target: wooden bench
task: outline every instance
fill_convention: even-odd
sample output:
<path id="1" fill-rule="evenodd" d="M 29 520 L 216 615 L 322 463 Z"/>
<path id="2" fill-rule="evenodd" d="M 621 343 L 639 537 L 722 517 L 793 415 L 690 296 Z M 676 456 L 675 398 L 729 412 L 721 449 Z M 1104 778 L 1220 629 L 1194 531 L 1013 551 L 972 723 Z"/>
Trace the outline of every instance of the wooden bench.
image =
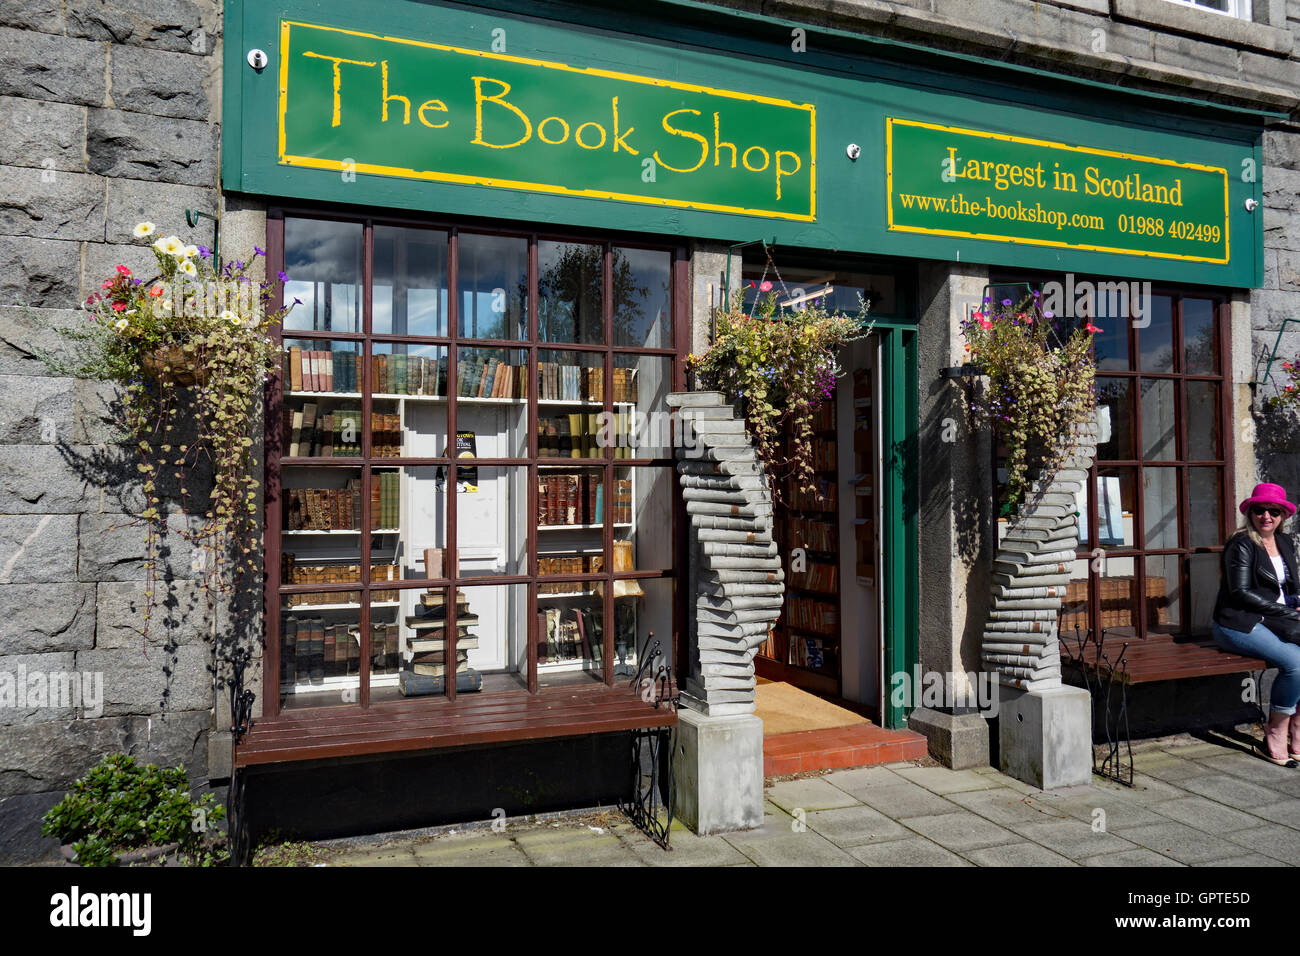
<path id="1" fill-rule="evenodd" d="M 1240 673 L 1265 669 L 1268 665 L 1262 660 L 1242 656 L 1222 649 L 1210 637 L 1188 638 L 1166 634 L 1149 634 L 1145 639 L 1138 639 L 1124 629 L 1107 629 L 1103 645 L 1099 648 L 1095 641 L 1089 639 L 1081 654 L 1077 642 L 1071 637 L 1061 637 L 1060 644 L 1062 660 L 1096 673 L 1131 685 L 1169 680 Z M 1120 657 L 1125 641 L 1129 645 Z"/>
<path id="2" fill-rule="evenodd" d="M 666 703 L 657 707 L 643 701 L 636 690 L 621 682 L 611 687 L 599 684 L 545 688 L 535 695 L 524 692 L 461 694 L 454 700 L 440 697 L 379 702 L 366 709 L 350 706 L 284 711 L 274 718 L 256 719 L 235 752 L 235 767 L 241 767 L 361 755 L 422 751 L 479 744 L 595 734 L 676 725 L 676 713 Z"/>

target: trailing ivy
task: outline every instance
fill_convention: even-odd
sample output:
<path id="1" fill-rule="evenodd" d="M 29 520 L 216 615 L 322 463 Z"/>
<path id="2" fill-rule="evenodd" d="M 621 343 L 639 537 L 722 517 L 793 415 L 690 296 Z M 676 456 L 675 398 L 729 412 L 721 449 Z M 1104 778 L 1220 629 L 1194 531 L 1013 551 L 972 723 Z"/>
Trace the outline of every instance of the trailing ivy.
<path id="1" fill-rule="evenodd" d="M 688 356 L 688 366 L 696 372 L 704 385 L 743 402 L 747 429 L 758 455 L 766 466 L 774 497 L 780 500 L 783 477 L 792 476 L 800 490 L 814 491 L 813 444 L 813 418 L 820 407 L 833 393 L 837 377 L 842 373 L 837 358 L 838 350 L 846 343 L 865 334 L 866 303 L 856 317 L 829 312 L 819 298 L 798 312 L 777 310 L 778 296 L 765 281 L 759 290 L 761 295 L 750 313 L 740 303 L 716 311 L 714 343 L 702 356 Z"/>

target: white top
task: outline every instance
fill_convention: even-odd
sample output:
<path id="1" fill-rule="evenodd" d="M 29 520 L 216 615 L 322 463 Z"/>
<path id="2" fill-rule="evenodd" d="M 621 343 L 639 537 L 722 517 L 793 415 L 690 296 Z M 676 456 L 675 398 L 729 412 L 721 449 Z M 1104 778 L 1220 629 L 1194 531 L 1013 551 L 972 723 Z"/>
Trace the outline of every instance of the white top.
<path id="1" fill-rule="evenodd" d="M 1279 592 L 1278 603 L 1286 604 L 1286 598 L 1285 593 L 1282 587 L 1282 583 L 1286 580 L 1286 571 L 1284 558 L 1280 555 L 1271 556 L 1271 559 L 1279 585 Z"/>

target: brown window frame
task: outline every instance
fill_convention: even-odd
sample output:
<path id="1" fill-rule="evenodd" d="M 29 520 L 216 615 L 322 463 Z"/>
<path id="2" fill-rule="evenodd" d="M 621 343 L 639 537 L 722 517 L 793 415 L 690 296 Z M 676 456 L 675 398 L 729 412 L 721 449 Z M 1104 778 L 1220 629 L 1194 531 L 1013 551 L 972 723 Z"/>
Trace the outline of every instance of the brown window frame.
<path id="1" fill-rule="evenodd" d="M 1151 296 L 1168 296 L 1171 301 L 1171 342 L 1174 372 L 1151 372 L 1141 369 L 1141 332 L 1131 315 L 1126 319 L 1130 362 L 1127 369 L 1097 369 L 1097 377 L 1131 381 L 1134 459 L 1093 459 L 1088 475 L 1088 543 L 1094 547 L 1076 550 L 1076 560 L 1087 561 L 1089 628 L 1143 640 L 1151 634 L 1165 634 L 1177 638 L 1198 637 L 1209 632 L 1192 630 L 1190 558 L 1197 555 L 1222 553 L 1225 539 L 1236 526 L 1232 519 L 1234 473 L 1231 404 L 1231 294 L 1225 289 L 1152 283 Z M 1098 543 L 1099 523 L 1096 488 L 1100 469 L 1132 468 L 1134 477 L 1134 538 L 1140 547 L 1101 549 Z M 1175 419 L 1176 457 L 1166 460 L 1145 459 L 1142 450 L 1142 379 L 1163 379 L 1175 381 Z M 1178 548 L 1146 548 L 1144 477 L 1147 468 L 1177 471 Z M 1186 382 L 1206 381 L 1218 385 L 1219 459 L 1186 459 L 1188 432 L 1186 408 Z M 1217 374 L 1187 373 L 1184 367 L 1185 344 L 1182 302 L 1188 298 L 1212 301 L 1218 357 Z M 1101 628 L 1101 571 L 1094 566 L 1097 558 L 1104 562 L 1114 559 L 1133 559 L 1136 598 L 1135 624 Z M 1190 468 L 1211 467 L 1221 469 L 1218 544 L 1191 546 Z M 1146 589 L 1148 557 L 1176 556 L 1182 601 L 1179 625 L 1151 628 Z M 1002 275 L 989 279 L 994 286 L 1024 284 L 1041 289 L 1044 281 L 1060 281 L 1064 275 Z M 1106 278 L 1088 274 L 1080 278 L 1091 280 Z"/>
<path id="2" fill-rule="evenodd" d="M 462 586 L 526 585 L 528 589 L 526 693 L 539 694 L 537 649 L 538 559 L 536 521 L 527 520 L 527 574 L 460 576 L 457 557 L 456 457 L 371 457 L 372 388 L 370 355 L 375 344 L 433 345 L 446 349 L 448 368 L 447 434 L 455 434 L 457 397 L 452 386 L 458 348 L 503 349 L 526 353 L 529 371 L 527 454 L 516 458 L 475 458 L 474 467 L 510 466 L 528 468 L 527 515 L 537 514 L 538 467 L 559 465 L 557 458 L 538 456 L 538 352 L 600 353 L 604 360 L 604 382 L 612 382 L 613 359 L 620 355 L 651 356 L 672 359 L 671 389 L 686 389 L 685 362 L 690 344 L 689 250 L 678 240 L 631 234 L 503 225 L 498 221 L 360 212 L 323 207 L 277 205 L 268 208 L 266 246 L 268 276 L 284 270 L 286 217 L 359 223 L 363 226 L 362 303 L 360 331 L 348 332 L 276 328 L 273 335 L 279 353 L 285 338 L 355 342 L 362 360 L 361 401 L 363 426 L 361 458 L 289 458 L 281 454 L 281 415 L 285 387 L 278 372 L 267 381 L 265 405 L 265 522 L 263 715 L 269 719 L 281 713 L 281 598 L 294 592 L 359 592 L 361 641 L 357 704 L 329 704 L 300 711 L 370 708 L 370 596 L 373 590 L 455 589 Z M 282 527 L 281 473 L 284 465 L 360 469 L 363 487 L 368 487 L 373 468 L 440 466 L 447 469 L 447 528 L 443 578 L 387 580 L 371 585 L 371 534 L 359 532 L 360 582 L 287 585 L 281 581 Z M 445 231 L 448 235 L 446 336 L 373 333 L 374 229 L 377 225 Z M 528 239 L 528 339 L 522 340 L 485 339 L 459 335 L 458 238 L 461 232 Z M 603 245 L 602 343 L 590 344 L 538 340 L 538 242 L 550 240 Z M 672 340 L 668 349 L 613 345 L 612 251 L 617 245 L 670 252 Z M 613 580 L 664 579 L 674 582 L 673 634 L 665 642 L 679 679 L 685 665 L 682 650 L 685 622 L 686 524 L 679 489 L 673 481 L 672 567 L 614 573 L 612 508 L 605 508 L 602 541 L 606 557 L 601 574 L 545 575 L 545 583 L 603 583 L 603 594 L 613 595 Z M 599 459 L 574 459 L 583 469 L 600 468 L 607 483 L 621 467 L 675 467 L 674 458 L 614 458 L 615 448 L 607 447 Z M 614 601 L 603 600 L 603 685 L 614 686 Z M 455 601 L 448 603 L 448 657 L 455 658 Z M 370 499 L 362 494 L 362 529 L 370 527 Z M 445 697 L 454 702 L 457 682 L 446 681 Z M 283 306 L 283 284 L 276 282 L 274 306 Z M 612 389 L 606 388 L 605 411 L 612 409 Z"/>

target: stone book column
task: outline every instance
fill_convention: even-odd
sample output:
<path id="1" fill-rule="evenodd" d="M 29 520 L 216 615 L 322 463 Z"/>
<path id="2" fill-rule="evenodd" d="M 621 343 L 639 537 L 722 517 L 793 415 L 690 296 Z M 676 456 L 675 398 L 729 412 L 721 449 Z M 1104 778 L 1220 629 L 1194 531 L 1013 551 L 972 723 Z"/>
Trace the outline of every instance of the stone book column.
<path id="1" fill-rule="evenodd" d="M 1096 448 L 1097 426 L 1095 421 L 1073 427 L 1075 446 L 1054 473 L 1039 475 L 1009 523 L 1007 532 L 998 547 L 991 590 L 992 601 L 982 644 L 982 660 L 986 669 L 997 674 L 1002 688 L 999 704 L 1000 770 L 1044 790 L 1088 783 L 1091 777 L 1091 700 L 1087 690 L 1062 684 L 1058 623 L 1078 543 L 1077 497 L 1087 481 Z"/>
<path id="2" fill-rule="evenodd" d="M 689 519 L 690 568 L 687 577 L 690 589 L 687 677 L 680 693 L 678 745 L 673 754 L 679 817 L 698 834 L 759 827 L 763 814 L 763 721 L 754 715 L 756 686 L 754 658 L 779 614 L 784 595 L 784 574 L 772 533 L 772 504 L 763 471 L 741 421 L 719 392 L 672 393 L 667 399 L 682 423 L 683 439 L 677 450 L 679 479 Z"/>

